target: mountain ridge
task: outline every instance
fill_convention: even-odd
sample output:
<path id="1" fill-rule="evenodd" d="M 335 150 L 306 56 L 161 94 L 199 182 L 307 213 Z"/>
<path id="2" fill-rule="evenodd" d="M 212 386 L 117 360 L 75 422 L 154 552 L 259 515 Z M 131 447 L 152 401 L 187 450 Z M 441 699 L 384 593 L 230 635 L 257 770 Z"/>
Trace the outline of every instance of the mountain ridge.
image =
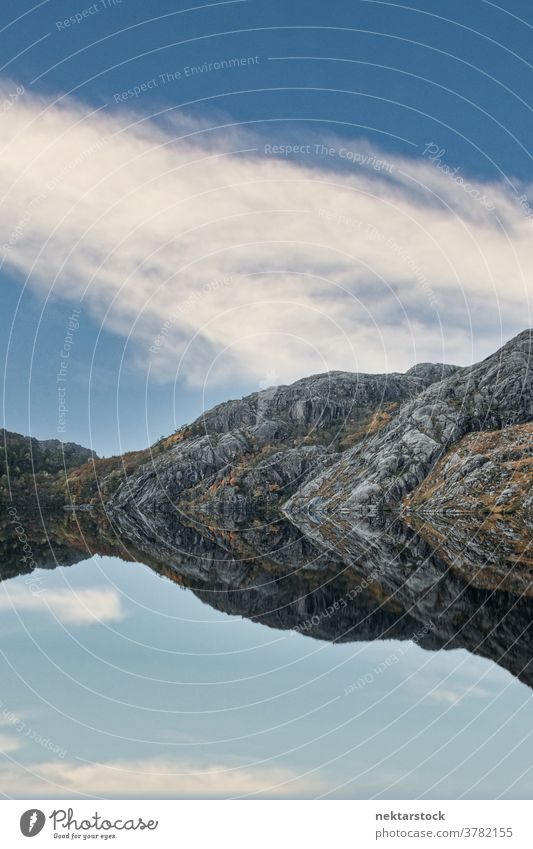
<path id="1" fill-rule="evenodd" d="M 487 511 L 498 515 L 498 533 L 509 539 L 518 538 L 519 545 L 506 547 L 505 570 L 510 570 L 517 550 L 521 566 L 517 586 L 528 582 L 532 523 L 529 491 L 533 468 L 528 458 L 533 417 L 533 386 L 530 362 L 533 345 L 533 331 L 525 330 L 490 356 L 468 368 L 420 362 L 405 373 L 375 375 L 330 372 L 301 379 L 290 385 L 269 388 L 213 407 L 188 425 L 144 450 L 110 458 L 89 457 L 81 466 L 73 466 L 45 480 L 44 494 L 53 493 L 53 505 L 102 508 L 126 531 L 146 540 L 174 522 L 206 529 L 207 534 L 232 534 L 286 520 L 317 543 L 331 549 L 340 544 L 332 522 L 356 535 L 361 512 L 392 511 L 409 523 L 415 513 L 438 516 L 455 512 L 471 516 L 471 527 L 484 526 L 490 539 Z M 450 504 L 451 482 L 463 479 L 474 489 L 488 479 L 495 498 L 483 505 L 462 496 L 466 490 L 454 482 L 457 504 Z M 496 442 L 514 451 L 514 472 L 504 451 L 495 448 L 485 434 L 502 433 Z M 485 586 L 496 584 L 497 567 L 482 578 Z M 513 474 L 520 473 L 522 483 L 513 490 Z M 454 447 L 460 445 L 458 458 L 452 463 Z M 479 433 L 478 445 L 466 437 Z M 490 446 L 480 456 L 481 442 Z M 456 544 L 448 560 L 456 560 Z M 509 488 L 513 497 L 502 503 Z"/>
<path id="2" fill-rule="evenodd" d="M 335 466 L 321 473 L 300 490 L 285 507 L 285 515 L 291 519 L 310 511 L 322 515 L 340 510 L 344 512 L 375 508 L 382 509 L 401 502 L 403 498 L 420 485 L 439 458 L 454 444 L 470 432 L 501 429 L 514 424 L 527 423 L 533 419 L 533 382 L 530 364 L 533 342 L 533 332 L 527 329 L 481 362 L 455 373 L 428 387 L 413 401 L 403 406 L 396 418 L 365 444 L 360 444 L 344 454 Z"/>

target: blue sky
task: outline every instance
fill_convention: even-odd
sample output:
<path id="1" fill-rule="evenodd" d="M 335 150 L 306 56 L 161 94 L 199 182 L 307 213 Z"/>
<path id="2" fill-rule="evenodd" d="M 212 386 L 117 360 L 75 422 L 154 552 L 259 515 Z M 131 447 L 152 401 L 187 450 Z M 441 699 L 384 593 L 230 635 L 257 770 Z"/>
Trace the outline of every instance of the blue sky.
<path id="1" fill-rule="evenodd" d="M 533 163 L 527 146 L 531 135 L 531 10 L 528 2 L 413 2 L 408 6 L 371 0 L 332 3 L 249 0 L 197 6 L 177 2 L 122 3 L 20 2 L 0 12 L 5 169 L 0 222 L 12 241 L 1 268 L 3 352 L 6 358 L 5 424 L 12 430 L 91 444 L 101 455 L 143 446 L 197 415 L 213 402 L 329 368 L 376 371 L 408 368 L 415 360 L 440 359 L 467 363 L 487 354 L 529 322 Z M 68 362 L 66 431 L 58 431 L 57 369 L 71 309 L 81 310 Z M 478 200 L 486 193 L 495 207 L 489 211 Z M 194 198 L 192 188 L 201 185 L 204 199 Z"/>
<path id="2" fill-rule="evenodd" d="M 533 200 L 531 46 L 533 13 L 527 1 L 415 0 L 408 5 L 370 0 L 249 0 L 199 5 L 169 1 L 16 0 L 0 9 L 0 232 L 5 425 L 14 431 L 90 444 L 101 456 L 147 445 L 219 401 L 327 369 L 394 371 L 428 359 L 467 364 L 489 353 L 530 324 Z M 221 614 L 142 566 L 96 556 L 70 569 L 42 570 L 31 577 L 46 591 L 36 595 L 26 576 L 2 584 L 2 677 L 6 694 L 0 704 L 1 785 L 13 796 L 79 794 L 118 796 L 240 795 L 288 785 L 290 795 L 453 797 L 460 795 L 531 797 L 530 690 L 496 665 L 462 651 L 428 653 L 413 644 L 387 674 L 347 697 L 344 689 L 399 651 L 399 644 L 385 641 L 332 646 Z M 60 396 L 67 408 L 60 424 Z"/>
<path id="3" fill-rule="evenodd" d="M 96 556 L 69 569 L 43 570 L 5 582 L 0 590 L 3 694 L 0 698 L 0 745 L 5 754 L 0 765 L 0 785 L 12 798 L 82 796 L 111 798 L 224 797 L 251 794 L 288 797 L 379 798 L 531 798 L 530 689 L 495 664 L 462 650 L 427 652 L 412 642 L 384 641 L 329 644 L 220 613 L 141 565 Z"/>

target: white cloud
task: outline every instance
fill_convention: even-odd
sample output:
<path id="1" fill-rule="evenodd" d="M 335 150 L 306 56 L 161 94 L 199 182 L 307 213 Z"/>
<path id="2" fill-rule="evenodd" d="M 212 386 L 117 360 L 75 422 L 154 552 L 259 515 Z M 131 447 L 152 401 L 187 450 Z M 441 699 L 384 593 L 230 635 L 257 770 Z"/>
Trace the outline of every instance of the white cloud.
<path id="1" fill-rule="evenodd" d="M 485 701 L 493 698 L 512 682 L 517 685 L 516 679 L 507 671 L 483 658 L 471 655 L 462 648 L 433 654 L 429 657 L 410 679 L 409 689 L 414 699 L 429 704 L 455 707 L 464 704 L 469 705 L 475 700 Z"/>
<path id="2" fill-rule="evenodd" d="M 9 735 L 4 734 L 0 734 L 0 753 L 9 753 L 17 750 L 21 748 L 22 743 L 19 739 Z"/>
<path id="3" fill-rule="evenodd" d="M 97 622 L 116 622 L 126 618 L 119 593 L 115 589 L 102 587 L 53 589 L 35 593 L 28 587 L 21 584 L 12 584 L 4 583 L 0 592 L 0 610 L 14 610 L 18 613 L 31 612 L 41 613 L 48 611 L 55 617 L 66 624 L 87 625 Z"/>
<path id="4" fill-rule="evenodd" d="M 11 797 L 30 797 L 43 798 L 49 796 L 74 797 L 87 796 L 104 798 L 111 797 L 140 797 L 144 798 L 179 797 L 219 797 L 230 798 L 249 794 L 265 796 L 289 797 L 310 796 L 324 791 L 324 785 L 318 777 L 300 777 L 289 769 L 270 767 L 254 767 L 230 768 L 220 765 L 199 766 L 185 762 L 155 758 L 132 761 L 113 761 L 102 764 L 87 764 L 64 761 L 53 761 L 21 766 L 16 764 L 0 765 L 0 791 Z"/>
<path id="5" fill-rule="evenodd" d="M 36 285 L 72 302 L 84 295 L 86 307 L 109 329 L 132 339 L 137 363 L 144 368 L 151 358 L 154 376 L 166 380 L 178 373 L 193 384 L 246 377 L 263 381 L 273 371 L 281 382 L 324 369 L 401 370 L 417 360 L 431 359 L 467 362 L 491 351 L 500 343 L 500 321 L 505 336 L 529 324 L 528 282 L 533 259 L 533 225 L 505 184 L 471 185 L 493 201 L 493 213 L 425 158 L 390 157 L 382 171 L 350 163 L 339 155 L 344 143 L 328 138 L 338 153 L 332 157 L 305 156 L 302 162 L 264 154 L 264 140 L 236 130 L 226 137 L 191 119 L 176 124 L 190 136 L 176 140 L 176 130 L 151 121 L 135 122 L 128 113 L 90 114 L 87 106 L 66 100 L 57 105 L 25 94 L 0 116 L 2 147 L 0 225 L 4 234 L 6 262 Z M 372 156 L 369 146 L 355 141 L 350 147 Z M 312 145 L 318 140 L 308 135 L 298 141 Z M 160 343 L 155 354 L 148 351 L 158 335 Z M 469 321 L 477 327 L 473 342 Z M 256 152 L 231 152 L 254 147 Z"/>
<path id="6" fill-rule="evenodd" d="M 456 706 L 464 701 L 469 702 L 475 699 L 480 699 L 485 700 L 493 697 L 494 693 L 489 689 L 479 685 L 475 685 L 454 686 L 454 685 L 447 687 L 437 686 L 427 692 L 424 700 L 429 703 Z"/>

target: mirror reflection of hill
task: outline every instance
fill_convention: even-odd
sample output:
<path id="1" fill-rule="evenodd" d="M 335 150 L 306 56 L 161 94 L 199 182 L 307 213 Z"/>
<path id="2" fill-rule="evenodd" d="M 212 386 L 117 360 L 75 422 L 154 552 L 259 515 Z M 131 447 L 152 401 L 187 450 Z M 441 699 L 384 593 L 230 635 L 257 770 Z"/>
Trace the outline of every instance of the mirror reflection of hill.
<path id="1" fill-rule="evenodd" d="M 308 637 L 335 642 L 413 639 L 428 650 L 462 648 L 495 662 L 533 687 L 533 600 L 523 594 L 469 586 L 460 575 L 449 570 L 445 562 L 415 530 L 400 522 L 374 518 L 363 522 L 355 531 L 338 525 L 316 528 L 304 536 L 291 524 L 281 522 L 239 532 L 216 532 L 174 523 L 148 521 L 141 515 L 120 514 L 110 518 L 99 512 L 60 512 L 24 520 L 24 529 L 32 557 L 24 556 L 22 541 L 11 520 L 3 524 L 1 539 L 2 557 L 0 573 L 3 580 L 41 568 L 71 566 L 95 554 L 115 556 L 125 561 L 144 563 L 167 579 L 194 592 L 204 603 L 231 615 L 238 615 L 279 630 L 293 629 Z"/>

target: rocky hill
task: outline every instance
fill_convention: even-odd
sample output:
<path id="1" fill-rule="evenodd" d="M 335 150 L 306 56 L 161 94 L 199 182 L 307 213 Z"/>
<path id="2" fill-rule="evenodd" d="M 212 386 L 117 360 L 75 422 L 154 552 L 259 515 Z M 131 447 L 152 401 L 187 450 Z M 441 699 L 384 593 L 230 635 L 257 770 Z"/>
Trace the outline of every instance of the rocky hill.
<path id="1" fill-rule="evenodd" d="M 8 516 L 0 533 L 3 561 L 0 577 L 9 577 L 41 566 L 68 565 L 97 552 L 147 564 L 177 585 L 188 587 L 207 603 L 276 628 L 292 628 L 305 636 L 336 641 L 380 639 L 415 640 L 426 648 L 464 648 L 492 659 L 532 686 L 533 594 L 533 397 L 530 361 L 533 333 L 527 330 L 481 363 L 468 368 L 422 364 L 403 375 L 356 375 L 334 371 L 222 404 L 148 449 L 102 460 L 74 445 L 70 454 L 55 444 L 38 444 L 13 434 L 5 435 L 12 491 L 26 504 L 25 490 L 37 479 L 39 494 L 49 493 L 52 511 L 24 521 L 24 532 L 31 540 L 32 559 L 22 557 L 20 537 Z M 79 456 L 87 461 L 68 467 Z M 63 511 L 62 506 L 89 508 Z M 59 457 L 70 457 L 59 469 Z"/>
<path id="2" fill-rule="evenodd" d="M 187 519 L 230 529 L 279 518 L 280 512 L 301 527 L 307 522 L 318 523 L 330 516 L 402 507 L 403 500 L 421 486 L 437 462 L 468 434 L 505 432 L 507 428 L 529 424 L 533 419 L 533 394 L 530 361 L 533 335 L 528 329 L 495 354 L 469 368 L 427 364 L 418 365 L 405 374 L 364 375 L 336 372 L 306 378 L 288 386 L 276 387 L 216 406 L 191 424 L 147 450 L 96 462 L 81 475 L 77 469 L 68 474 L 69 494 L 73 503 L 103 503 L 111 510 Z M 519 473 L 505 466 L 502 452 L 494 456 L 491 468 L 503 481 Z M 423 509 L 434 512 L 449 508 L 433 496 Z M 455 462 L 480 462 L 471 458 L 468 442 Z M 521 458 L 530 433 L 527 429 L 515 451 Z M 462 500 L 457 509 L 472 510 L 481 506 Z M 422 509 L 422 491 L 411 503 L 411 509 Z M 523 484 L 519 485 L 514 502 L 522 499 Z M 525 464 L 520 474 L 528 480 L 529 465 Z"/>
<path id="3" fill-rule="evenodd" d="M 312 473 L 324 469 L 352 445 L 371 436 L 394 419 L 403 404 L 415 398 L 433 382 L 458 371 L 454 366 L 422 364 L 404 374 L 362 375 L 334 372 L 303 379 L 289 386 L 274 387 L 238 400 L 218 405 L 174 437 L 163 451 L 157 444 L 151 462 L 139 466 L 117 486 L 109 502 L 110 509 L 172 514 L 230 528 L 279 516 L 279 507 Z M 105 478 L 102 483 L 105 489 L 108 483 Z"/>
<path id="4" fill-rule="evenodd" d="M 472 537 L 472 528 L 483 526 L 483 546 L 490 537 L 489 513 L 496 532 L 508 538 L 509 546 L 499 546 L 507 573 L 516 560 L 521 570 L 520 583 L 529 578 L 531 522 L 530 424 L 533 420 L 533 395 L 531 367 L 532 332 L 526 330 L 499 351 L 469 369 L 422 363 L 403 375 L 355 375 L 338 372 L 307 378 L 287 387 L 277 387 L 217 406 L 162 446 L 156 445 L 151 461 L 136 466 L 113 490 L 105 505 L 117 516 L 131 515 L 148 530 L 168 521 L 193 522 L 212 530 L 236 531 L 277 521 L 281 514 L 320 544 L 337 545 L 336 533 L 323 539 L 328 522 L 354 528 L 361 512 L 393 510 L 409 518 L 422 512 L 431 535 L 429 514 L 439 520 L 451 511 L 469 517 L 448 559 L 452 568 L 458 560 L 458 547 Z"/>
<path id="5" fill-rule="evenodd" d="M 404 404 L 394 419 L 371 439 L 361 442 L 346 452 L 333 464 L 302 486 L 286 506 L 285 511 L 288 518 L 324 517 L 340 512 L 348 513 L 366 509 L 384 509 L 398 503 L 421 484 L 437 461 L 456 443 L 468 433 L 497 430 L 518 424 L 530 422 L 533 418 L 533 372 L 531 365 L 533 350 L 533 332 L 527 330 L 508 343 L 498 352 L 472 367 L 459 371 L 427 388 L 414 400 Z"/>
<path id="6" fill-rule="evenodd" d="M 45 492 L 53 493 L 53 503 L 102 507 L 121 531 L 146 551 L 154 540 L 168 537 L 168 528 L 189 526 L 207 534 L 245 534 L 288 519 L 296 531 L 344 561 L 351 559 L 393 557 L 399 534 L 381 528 L 377 535 L 359 520 L 362 514 L 392 513 L 438 550 L 442 564 L 466 575 L 477 557 L 487 568 L 474 570 L 473 580 L 481 587 L 502 588 L 529 593 L 531 578 L 533 381 L 530 364 L 533 345 L 533 332 L 526 330 L 483 361 L 468 368 L 421 363 L 404 374 L 368 375 L 334 372 L 302 379 L 291 385 L 272 388 L 216 406 L 189 425 L 144 450 L 102 460 L 89 455 L 90 461 L 58 473 L 53 464 L 43 472 Z M 31 442 L 24 464 L 44 450 Z M 29 473 L 21 460 L 17 466 L 22 480 Z M 48 452 L 64 454 L 64 449 L 49 445 Z M 415 564 L 419 555 L 412 547 L 408 555 Z M 344 549 L 347 534 L 351 539 L 349 552 Z"/>

